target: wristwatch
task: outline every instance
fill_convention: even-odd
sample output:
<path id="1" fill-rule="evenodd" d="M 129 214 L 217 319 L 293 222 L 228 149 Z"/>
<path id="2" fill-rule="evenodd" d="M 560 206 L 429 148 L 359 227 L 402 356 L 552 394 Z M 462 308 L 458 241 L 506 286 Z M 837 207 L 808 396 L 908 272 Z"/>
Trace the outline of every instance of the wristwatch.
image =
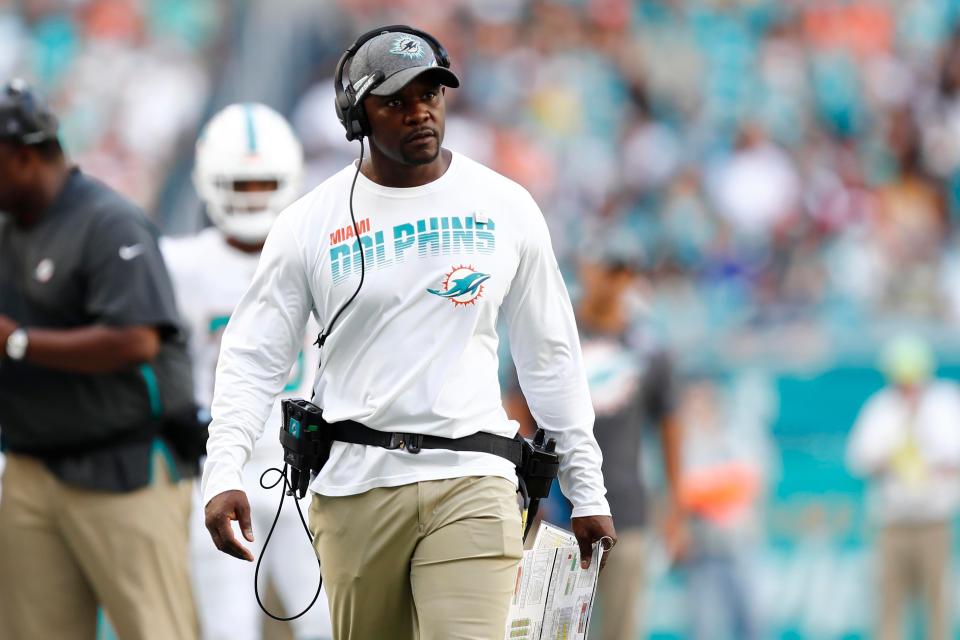
<path id="1" fill-rule="evenodd" d="M 25 357 L 29 343 L 27 331 L 22 328 L 18 328 L 11 333 L 7 339 L 5 347 L 6 355 L 12 360 L 17 361 L 21 360 Z"/>

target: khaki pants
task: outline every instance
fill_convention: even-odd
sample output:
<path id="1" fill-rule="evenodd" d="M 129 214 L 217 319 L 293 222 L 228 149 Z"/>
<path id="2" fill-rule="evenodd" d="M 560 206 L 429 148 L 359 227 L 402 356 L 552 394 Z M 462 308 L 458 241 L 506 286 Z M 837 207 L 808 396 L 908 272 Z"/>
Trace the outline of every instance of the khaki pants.
<path id="1" fill-rule="evenodd" d="M 62 483 L 37 459 L 13 454 L 7 456 L 0 507 L 0 638 L 12 640 L 89 640 L 95 637 L 98 603 L 103 605 L 119 637 L 125 640 L 190 640 L 197 637 L 194 607 L 187 568 L 187 537 L 191 482 L 171 483 L 161 455 L 154 462 L 157 476 L 151 486 L 128 493 L 106 493 L 75 488 Z"/>
<path id="2" fill-rule="evenodd" d="M 591 620 L 591 637 L 600 640 L 635 640 L 638 636 L 637 621 L 637 611 L 645 578 L 645 547 L 642 529 L 628 529 L 618 533 L 618 540 L 611 561 L 606 564 L 598 582 L 595 610 Z"/>
<path id="3" fill-rule="evenodd" d="M 378 488 L 359 495 L 340 497 L 314 496 L 310 511 L 310 521 L 329 599 L 334 636 L 338 640 L 501 640 L 522 551 L 520 518 L 513 485 L 500 477 L 468 477 L 422 482 L 390 488 Z"/>
<path id="4" fill-rule="evenodd" d="M 923 607 L 927 637 L 931 640 L 946 640 L 949 636 L 951 607 L 950 609 L 951 529 L 948 523 L 887 525 L 881 530 L 879 539 L 880 565 L 879 640 L 899 640 L 905 637 L 904 614 L 907 605 L 917 598 Z"/>

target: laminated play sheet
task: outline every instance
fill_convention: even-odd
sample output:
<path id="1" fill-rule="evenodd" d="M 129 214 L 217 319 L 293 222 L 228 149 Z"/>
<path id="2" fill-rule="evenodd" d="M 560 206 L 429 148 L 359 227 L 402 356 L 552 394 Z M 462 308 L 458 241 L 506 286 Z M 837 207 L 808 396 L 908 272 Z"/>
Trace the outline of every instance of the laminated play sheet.
<path id="1" fill-rule="evenodd" d="M 585 640 L 596 590 L 599 566 L 603 549 L 600 541 L 594 545 L 592 562 L 587 569 L 581 569 L 579 548 L 574 534 L 543 522 L 539 529 L 532 549 L 525 551 L 518 572 L 503 640 Z"/>

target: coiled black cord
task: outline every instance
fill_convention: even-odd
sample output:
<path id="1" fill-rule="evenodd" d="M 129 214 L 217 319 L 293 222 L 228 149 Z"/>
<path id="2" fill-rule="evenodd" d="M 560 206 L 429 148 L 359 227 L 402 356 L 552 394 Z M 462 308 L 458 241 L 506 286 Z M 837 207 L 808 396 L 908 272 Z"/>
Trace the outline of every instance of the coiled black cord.
<path id="1" fill-rule="evenodd" d="M 287 472 L 290 465 L 285 464 L 282 470 L 277 468 L 269 468 L 260 476 L 260 486 L 269 491 L 282 483 L 284 485 L 276 514 L 256 563 L 255 576 L 255 595 L 259 606 L 266 615 L 275 620 L 284 622 L 296 619 L 307 613 L 318 599 L 322 588 L 322 567 L 317 555 L 318 568 L 321 572 L 317 590 L 313 598 L 304 610 L 297 614 L 289 617 L 276 616 L 265 607 L 259 595 L 259 573 L 262 560 L 280 516 L 284 501 L 288 494 L 293 496 L 296 509 L 312 547 L 313 538 L 303 514 L 294 489 L 289 481 Z M 359 293 L 363 285 L 365 277 L 365 253 L 353 206 L 354 191 L 364 157 L 365 144 L 360 137 L 360 155 L 355 174 L 352 181 L 349 198 L 349 207 L 351 220 L 361 259 L 361 274 L 359 283 L 351 296 L 335 313 L 326 328 L 319 336 L 315 343 L 321 350 L 335 324 L 345 309 L 352 303 Z M 281 476 L 269 486 L 264 479 L 269 472 L 277 472 Z M 311 401 L 315 394 L 311 394 Z"/>
<path id="2" fill-rule="evenodd" d="M 288 466 L 286 463 L 282 470 L 277 468 L 270 468 L 264 471 L 260 478 L 260 485 L 265 489 L 270 490 L 283 482 L 284 485 L 277 511 L 258 558 L 255 571 L 255 594 L 258 605 L 266 615 L 275 620 L 283 622 L 295 620 L 308 612 L 313 606 L 319 597 L 322 589 L 322 569 L 319 557 L 317 555 L 318 568 L 320 575 L 316 592 L 313 598 L 305 609 L 295 615 L 284 617 L 275 615 L 266 608 L 261 599 L 259 592 L 259 575 L 261 563 L 273 533 L 278 523 L 284 501 L 288 494 L 287 489 L 293 489 L 289 482 L 287 475 Z M 301 522 L 310 542 L 312 548 L 313 542 L 313 536 L 310 531 L 297 498 L 294 495 L 294 502 Z M 265 478 L 271 471 L 281 475 L 273 484 L 266 484 Z"/>

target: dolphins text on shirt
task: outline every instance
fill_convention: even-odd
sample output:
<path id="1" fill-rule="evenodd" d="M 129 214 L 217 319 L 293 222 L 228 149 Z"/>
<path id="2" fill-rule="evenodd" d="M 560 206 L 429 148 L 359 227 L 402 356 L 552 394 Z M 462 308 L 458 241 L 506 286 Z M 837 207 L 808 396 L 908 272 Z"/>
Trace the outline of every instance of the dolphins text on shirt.
<path id="1" fill-rule="evenodd" d="M 397 225 L 389 232 L 381 230 L 366 234 L 362 232 L 370 229 L 369 218 L 357 223 L 361 231 L 360 240 L 363 244 L 366 269 L 379 269 L 406 262 L 410 259 L 443 256 L 489 255 L 495 253 L 495 221 L 476 222 L 474 216 L 465 217 L 450 216 L 446 217 L 431 217 Z M 338 230 L 331 234 L 330 260 L 333 284 L 337 285 L 352 274 L 359 274 L 361 266 L 359 242 L 344 242 L 355 235 L 351 227 Z"/>

